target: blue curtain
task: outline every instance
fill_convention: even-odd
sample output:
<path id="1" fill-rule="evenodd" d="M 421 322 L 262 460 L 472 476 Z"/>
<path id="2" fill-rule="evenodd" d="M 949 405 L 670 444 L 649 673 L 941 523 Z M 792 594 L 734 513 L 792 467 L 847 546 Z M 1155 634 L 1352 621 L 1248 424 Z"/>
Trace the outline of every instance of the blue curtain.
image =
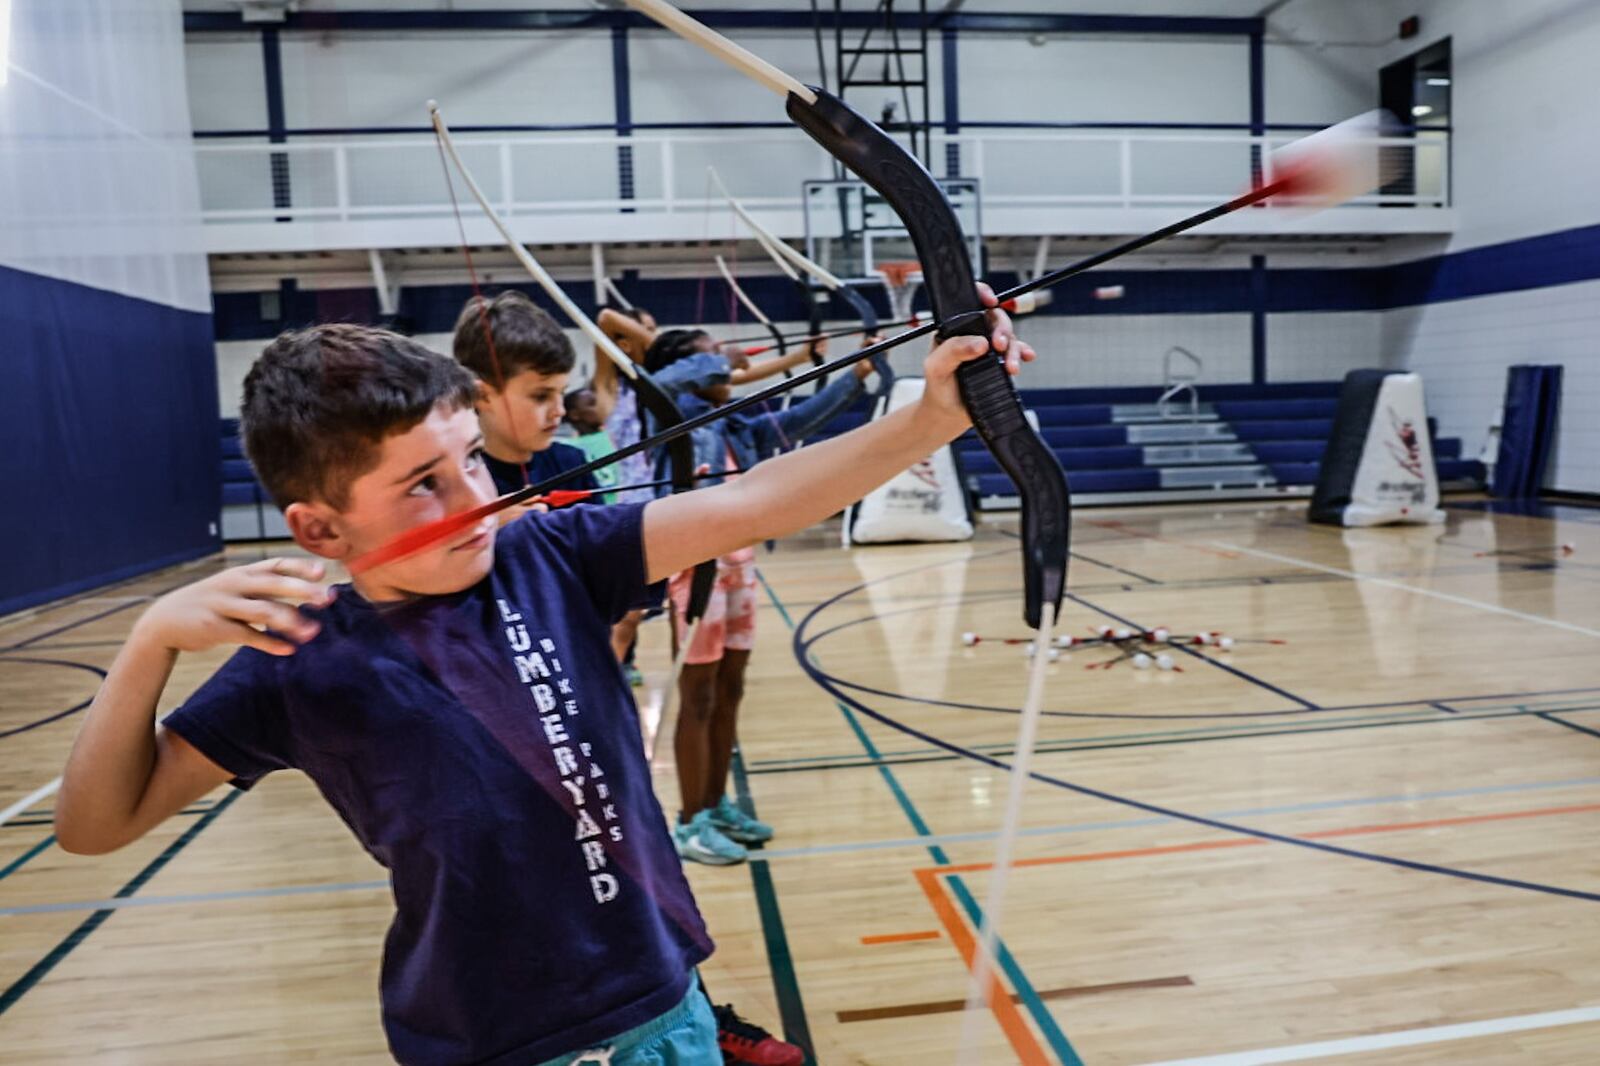
<path id="1" fill-rule="evenodd" d="M 1554 442 L 1560 403 L 1563 367 L 1559 365 L 1518 365 L 1509 368 L 1502 421 L 1502 431 L 1492 488 L 1493 496 L 1500 498 L 1535 498 L 1542 488 L 1547 464 Z"/>

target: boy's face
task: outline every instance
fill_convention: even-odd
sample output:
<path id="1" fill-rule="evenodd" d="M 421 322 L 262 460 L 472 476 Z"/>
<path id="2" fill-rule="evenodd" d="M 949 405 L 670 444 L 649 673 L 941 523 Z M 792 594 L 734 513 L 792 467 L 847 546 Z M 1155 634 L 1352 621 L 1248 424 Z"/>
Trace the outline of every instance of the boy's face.
<path id="1" fill-rule="evenodd" d="M 549 448 L 565 414 L 563 395 L 569 374 L 546 375 L 534 370 L 523 370 L 507 379 L 503 391 L 487 383 L 480 383 L 480 399 L 476 406 L 491 451 L 513 453 L 519 458 Z"/>
<path id="2" fill-rule="evenodd" d="M 483 459 L 483 437 L 476 414 L 470 409 L 447 409 L 441 405 L 411 430 L 384 438 L 376 467 L 352 481 L 343 511 L 323 502 L 295 503 L 284 513 L 300 545 L 321 556 L 348 561 L 384 544 L 400 534 L 434 520 L 484 504 L 497 495 Z M 440 595 L 460 591 L 480 581 L 491 569 L 497 521 L 491 516 L 474 526 L 412 556 L 375 568 L 355 579 L 358 590 L 370 600 L 391 600 L 413 595 Z"/>

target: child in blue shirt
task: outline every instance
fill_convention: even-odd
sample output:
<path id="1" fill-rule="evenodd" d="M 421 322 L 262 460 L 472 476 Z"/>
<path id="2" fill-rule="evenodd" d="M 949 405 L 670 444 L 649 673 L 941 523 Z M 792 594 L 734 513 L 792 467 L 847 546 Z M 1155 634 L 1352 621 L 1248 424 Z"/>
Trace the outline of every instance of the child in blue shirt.
<path id="1" fill-rule="evenodd" d="M 956 436 L 969 424 L 953 381 L 959 363 L 982 355 L 983 343 L 958 337 L 929 356 L 924 399 L 850 434 L 772 461 L 734 483 L 633 505 L 565 509 L 500 526 L 491 518 L 441 543 L 328 588 L 321 561 L 279 557 L 232 568 L 159 598 L 135 624 L 87 713 L 64 772 L 54 823 L 65 851 L 98 855 L 124 846 L 225 781 L 246 789 L 275 769 L 303 770 L 372 856 L 389 870 L 396 907 L 380 971 L 383 1022 L 394 1057 L 403 1064 L 562 1065 L 607 1055 L 612 1065 L 717 1063 L 716 1030 L 692 973 L 712 947 L 680 867 L 644 762 L 630 696 L 610 647 L 609 626 L 657 580 L 748 543 L 791 533 L 830 515 Z M 270 344 L 246 378 L 241 426 L 248 455 L 299 545 L 320 559 L 347 563 L 421 525 L 493 499 L 476 412 L 477 384 L 461 365 L 388 331 L 336 324 L 285 334 Z M 153 716 L 179 653 L 243 645 L 208 681 L 154 729 Z M 1030 353 L 995 310 L 995 339 L 1014 370 Z"/>
<path id="2" fill-rule="evenodd" d="M 554 439 L 565 415 L 564 396 L 577 357 L 569 339 L 553 318 L 522 292 L 508 289 L 489 299 L 476 295 L 468 300 L 458 318 L 453 337 L 454 357 L 478 378 L 475 405 L 485 437 L 485 464 L 500 494 L 511 492 L 584 464 L 588 458 L 581 449 Z M 592 474 L 573 477 L 563 488 L 594 491 L 600 487 Z"/>

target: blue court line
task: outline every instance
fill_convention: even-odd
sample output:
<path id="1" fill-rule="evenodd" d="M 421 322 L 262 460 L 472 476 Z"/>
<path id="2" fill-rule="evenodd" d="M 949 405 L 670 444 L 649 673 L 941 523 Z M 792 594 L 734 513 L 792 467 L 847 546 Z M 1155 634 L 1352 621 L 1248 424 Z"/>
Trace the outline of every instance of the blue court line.
<path id="1" fill-rule="evenodd" d="M 1468 713 L 1450 713 L 1443 717 L 1424 707 L 1411 714 L 1372 717 L 1303 719 L 1280 728 L 1221 727 L 1209 729 L 1133 734 L 1136 739 L 1122 740 L 1098 737 L 1075 741 L 1058 738 L 1037 743 L 1034 750 L 1041 754 L 1085 753 L 1251 739 L 1271 739 L 1312 734 L 1473 722 L 1525 717 L 1544 717 L 1554 711 L 1570 714 L 1600 710 L 1598 704 L 1540 710 L 1524 708 L 1505 710 L 1481 709 Z M 916 765 L 956 760 L 960 757 L 934 749 L 925 749 L 903 757 L 888 756 L 877 762 L 858 755 L 837 756 L 838 761 L 801 765 L 777 765 L 748 772 L 763 775 L 861 769 L 879 765 Z M 1003 757 L 1012 753 L 1013 744 L 971 745 L 973 750 Z M 837 680 L 819 668 L 818 674 Z"/>
<path id="2" fill-rule="evenodd" d="M 1560 725 L 1568 729 L 1595 737 L 1600 738 L 1600 731 L 1557 717 L 1551 712 L 1536 713 L 1536 716 L 1547 721 Z"/>
<path id="3" fill-rule="evenodd" d="M 1218 831 L 1345 857 L 1499 886 L 1600 903 L 1600 893 L 1505 877 L 1374 853 L 1287 835 L 1162 806 L 1035 771 L 1029 775 L 1032 779 L 1091 798 L 1206 827 Z M 887 726 L 975 761 L 1005 772 L 1011 771 L 1010 764 L 933 736 L 866 706 L 841 692 L 819 673 L 812 676 L 815 682 L 838 699 Z"/>
<path id="4" fill-rule="evenodd" d="M 1500 876 L 1380 854 L 1274 832 L 1159 805 L 1034 771 L 1030 778 L 1076 794 L 1229 833 L 1318 852 L 1481 883 L 1600 903 L 1600 893 Z M 947 561 L 862 582 L 827 598 L 809 612 L 795 630 L 793 641 L 799 665 L 817 685 L 832 695 L 838 701 L 899 732 L 952 753 L 1008 773 L 1013 769 L 1008 763 L 956 743 L 939 738 L 877 710 L 848 695 L 809 659 L 806 631 L 824 611 L 872 585 L 895 580 L 914 572 L 952 563 Z"/>
<path id="5" fill-rule="evenodd" d="M 65 901 L 0 908 L 0 917 L 91 910 L 98 912 L 133 908 L 233 901 L 237 900 L 337 893 L 342 892 L 388 890 L 388 880 L 344 882 L 250 889 L 227 890 L 204 893 L 176 894 L 161 896 L 123 896 L 87 901 Z"/>
<path id="6" fill-rule="evenodd" d="M 64 710 L 4 731 L 0 731 L 0 740 L 32 730 L 70 716 L 89 706 L 94 697 L 90 697 Z M 36 658 L 0 658 L 0 663 L 18 663 L 38 665 L 57 666 L 77 669 L 92 673 L 101 679 L 106 678 L 106 671 L 98 667 L 73 661 Z"/>
<path id="7" fill-rule="evenodd" d="M 1306 728 L 1293 728 L 1264 732 L 1247 725 L 1228 725 L 1179 730 L 1099 735 L 1072 742 L 1076 750 L 1125 746 L 1116 742 L 1174 738 L 1202 738 L 1223 733 L 1222 739 L 1266 737 L 1321 731 L 1314 726 L 1325 721 L 1334 729 L 1347 724 L 1353 728 L 1367 724 L 1424 724 L 1452 720 L 1472 721 L 1491 718 L 1533 716 L 1543 713 L 1573 713 L 1600 710 L 1600 704 L 1591 699 L 1575 703 L 1564 703 L 1554 706 L 1526 703 L 1456 709 L 1439 700 L 1419 700 L 1391 705 L 1395 707 L 1415 706 L 1419 710 L 1412 716 L 1333 717 L 1333 712 L 1344 712 L 1346 708 L 1324 707 L 1316 718 L 1305 717 Z M 852 753 L 790 757 L 749 761 L 747 772 L 758 774 L 804 769 L 808 764 L 823 764 L 857 759 L 862 767 L 873 764 Z M 888 762 L 921 756 L 952 757 L 940 749 L 925 746 L 882 752 L 883 760 Z M 1009 752 L 1014 745 L 1011 741 L 971 745 L 973 750 L 1000 753 Z M 1430 707 L 1454 717 L 1448 719 L 1424 717 Z M 828 678 L 844 687 L 857 688 L 853 683 L 829 673 Z M 1069 743 L 1064 738 L 1042 741 L 1040 751 L 1047 745 Z M 931 702 L 914 697 L 898 696 L 910 702 Z"/>
<path id="8" fill-rule="evenodd" d="M 1400 793 L 1207 812 L 1213 818 L 1259 817 L 1353 809 L 1445 799 L 1518 794 L 1600 786 L 1599 776 L 1539 782 L 1522 782 L 1411 793 Z M 235 900 L 382 890 L 388 888 L 388 881 L 341 882 L 195 893 L 24 905 L 0 908 L 0 917 L 41 913 L 226 902 Z M 800 859 L 818 856 L 916 848 L 938 852 L 944 866 L 950 863 L 941 846 L 990 841 L 998 835 L 994 830 L 951 834 L 926 833 L 920 836 L 783 849 L 763 848 L 761 858 L 768 860 Z M 1152 827 L 1171 823 L 1171 818 L 1149 817 L 1096 822 L 1083 822 L 1022 829 L 1021 837 L 1069 836 L 1095 832 Z"/>
<path id="9" fill-rule="evenodd" d="M 20 856 L 0 870 L 0 880 L 3 880 L 18 870 L 28 862 L 46 850 L 55 842 L 56 838 L 53 833 L 31 847 Z"/>
<path id="10" fill-rule="evenodd" d="M 0 1017 L 13 1006 L 115 912 L 112 908 L 101 908 L 94 911 L 43 958 L 0 994 Z M 118 899 L 131 897 L 170 862 L 234 802 L 243 793 L 233 792 L 223 798 L 123 886 L 114 896 Z"/>
<path id="11" fill-rule="evenodd" d="M 12 652 L 29 646 L 39 641 L 99 620 L 129 608 L 150 602 L 165 594 L 193 582 L 187 579 L 149 593 L 130 597 L 129 602 L 115 606 L 98 614 L 86 617 L 33 636 L 16 643 L 0 647 L 0 654 Z M 146 572 L 90 590 L 63 603 L 58 603 L 38 610 L 38 614 L 95 595 L 104 593 L 110 589 L 152 576 L 152 572 Z M 202 556 L 190 562 L 197 562 L 211 556 Z M 181 562 L 172 565 L 186 565 Z"/>
<path id="12" fill-rule="evenodd" d="M 1082 1061 L 1004 942 L 996 939 L 995 950 L 998 964 L 1049 1045 L 1064 1066 L 1083 1066 Z M 876 747 L 846 703 L 836 700 L 836 705 L 869 757 L 880 762 L 878 770 L 903 812 L 919 836 L 932 837 L 931 831 L 889 767 L 882 764 Z M 959 875 L 945 879 L 977 930 L 983 928 L 982 910 Z M 792 618 L 761 570 L 757 567 L 756 574 L 768 596 L 795 636 L 793 647 L 797 658 L 806 653 L 798 641 L 799 633 Z M 949 860 L 942 848 L 936 845 L 927 845 L 927 851 L 936 865 L 949 865 Z"/>
<path id="13" fill-rule="evenodd" d="M 150 602 L 151 597 L 139 597 L 128 602 L 114 606 L 104 611 L 55 628 L 0 648 L 0 652 L 10 652 L 22 649 L 47 638 L 105 618 L 135 606 Z"/>

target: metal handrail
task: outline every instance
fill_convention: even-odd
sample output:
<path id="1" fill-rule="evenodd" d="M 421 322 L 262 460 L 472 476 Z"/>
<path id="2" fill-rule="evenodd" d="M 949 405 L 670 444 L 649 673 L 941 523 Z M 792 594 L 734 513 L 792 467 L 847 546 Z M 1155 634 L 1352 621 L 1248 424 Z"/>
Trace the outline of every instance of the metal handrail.
<path id="1" fill-rule="evenodd" d="M 1279 134 L 1049 131 L 935 133 L 933 151 L 957 153 L 962 174 L 985 182 L 985 208 L 1086 207 L 1122 208 L 1167 207 L 1224 200 L 1250 181 L 1251 162 L 1292 138 Z M 748 156 L 752 145 L 783 147 L 790 162 L 779 185 L 756 174 L 735 190 L 749 207 L 798 212 L 800 180 L 832 174 L 829 156 L 786 131 L 739 130 L 724 132 L 538 135 L 461 138 L 462 150 L 488 153 L 498 164 L 487 169 L 497 179 L 489 195 L 505 213 L 545 213 L 549 211 L 695 213 L 704 211 L 703 187 L 689 176 L 701 157 Z M 403 187 L 360 186 L 351 175 L 381 176 L 386 168 L 407 169 L 400 153 L 432 149 L 431 139 L 402 136 L 264 143 L 209 140 L 194 144 L 202 181 L 202 219 L 208 222 L 303 220 L 359 221 L 380 214 L 448 217 L 451 208 L 442 195 L 407 196 Z M 1356 198 L 1353 206 L 1389 205 L 1426 208 L 1449 206 L 1448 136 L 1376 138 L 1376 145 L 1408 150 L 1432 164 L 1426 186 L 1404 194 L 1388 193 Z M 568 183 L 572 195 L 520 196 L 516 193 L 555 173 L 586 174 L 597 165 L 596 151 L 627 153 L 615 165 L 653 178 L 633 196 L 595 196 L 595 179 L 605 168 Z M 1192 188 L 1148 191 L 1147 175 L 1171 173 L 1170 168 L 1143 161 L 1142 149 L 1168 151 L 1185 146 L 1206 154 Z M 1018 151 L 1036 154 L 1052 147 L 1102 161 L 1071 183 L 1049 168 L 1037 168 L 1037 179 L 1012 164 Z"/>
<path id="2" fill-rule="evenodd" d="M 1198 428 L 1200 421 L 1199 398 L 1195 384 L 1203 372 L 1203 360 L 1193 352 L 1181 346 L 1175 345 L 1168 349 L 1163 358 L 1164 390 L 1157 402 L 1157 409 L 1163 420 L 1174 421 L 1182 417 L 1182 413 L 1174 413 L 1172 401 L 1187 392 L 1188 400 L 1188 417 L 1191 428 L 1188 450 L 1190 460 L 1195 461 L 1198 456 Z M 1187 359 L 1192 365 L 1192 372 L 1186 375 L 1173 369 L 1175 355 Z"/>

